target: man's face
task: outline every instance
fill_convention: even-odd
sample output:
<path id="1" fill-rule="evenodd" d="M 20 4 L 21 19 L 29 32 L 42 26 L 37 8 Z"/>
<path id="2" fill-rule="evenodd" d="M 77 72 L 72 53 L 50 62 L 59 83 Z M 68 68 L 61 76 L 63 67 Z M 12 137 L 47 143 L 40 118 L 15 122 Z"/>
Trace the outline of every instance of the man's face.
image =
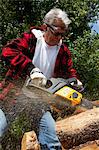
<path id="1" fill-rule="evenodd" d="M 47 25 L 47 35 L 46 33 L 47 37 L 47 41 L 46 42 L 51 45 L 57 45 L 59 43 L 60 39 L 62 39 L 64 36 L 66 32 L 66 29 L 64 24 L 61 19 L 55 19 L 52 25 L 48 24 Z"/>

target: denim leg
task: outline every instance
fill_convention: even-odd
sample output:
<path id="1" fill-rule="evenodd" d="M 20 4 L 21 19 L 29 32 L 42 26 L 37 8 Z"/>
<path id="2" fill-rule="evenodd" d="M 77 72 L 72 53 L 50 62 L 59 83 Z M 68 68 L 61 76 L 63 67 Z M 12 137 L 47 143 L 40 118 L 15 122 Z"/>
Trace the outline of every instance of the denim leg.
<path id="1" fill-rule="evenodd" d="M 4 113 L 0 108 L 0 136 L 1 138 L 3 134 L 6 130 L 7 126 L 7 121 Z"/>
<path id="2" fill-rule="evenodd" d="M 55 128 L 55 122 L 51 115 L 51 113 L 47 111 L 43 116 L 41 119 L 39 129 L 39 135 L 38 140 L 39 138 L 39 143 L 41 143 L 41 145 L 47 145 L 48 149 L 49 150 L 54 150 L 58 149 L 56 150 L 61 150 L 61 145 L 57 136 Z M 58 148 L 55 148 L 56 147 Z"/>

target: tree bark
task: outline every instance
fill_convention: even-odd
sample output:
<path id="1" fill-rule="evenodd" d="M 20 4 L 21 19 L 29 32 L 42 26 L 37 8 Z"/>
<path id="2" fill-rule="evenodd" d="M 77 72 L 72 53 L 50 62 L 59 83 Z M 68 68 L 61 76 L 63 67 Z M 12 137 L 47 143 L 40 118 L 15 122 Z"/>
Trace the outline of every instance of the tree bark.
<path id="1" fill-rule="evenodd" d="M 99 108 L 94 108 L 90 110 L 88 110 L 77 115 L 72 116 L 63 120 L 57 121 L 56 124 L 57 133 L 62 144 L 65 149 L 72 148 L 74 146 L 81 145 L 79 144 L 86 143 L 88 141 L 96 140 L 99 139 Z"/>

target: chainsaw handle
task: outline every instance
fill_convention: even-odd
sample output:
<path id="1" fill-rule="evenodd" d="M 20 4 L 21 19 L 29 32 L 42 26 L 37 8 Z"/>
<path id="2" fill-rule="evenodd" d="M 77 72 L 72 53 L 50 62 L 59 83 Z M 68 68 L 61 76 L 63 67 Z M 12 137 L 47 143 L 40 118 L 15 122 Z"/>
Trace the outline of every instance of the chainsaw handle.
<path id="1" fill-rule="evenodd" d="M 48 92 L 53 93 L 54 93 L 58 90 L 66 85 L 67 84 L 63 81 L 59 81 L 53 84 L 52 82 L 52 86 L 48 88 L 47 89 Z"/>
<path id="2" fill-rule="evenodd" d="M 84 92 L 85 88 L 85 86 L 84 88 L 82 84 L 80 87 L 79 87 L 77 83 L 77 79 L 75 78 L 70 78 L 68 79 L 67 79 L 69 83 L 68 86 L 69 84 L 72 88 L 81 93 Z M 70 83 L 74 82 L 74 84 L 73 85 Z"/>
<path id="3" fill-rule="evenodd" d="M 74 78 L 64 79 L 64 81 L 68 84 L 66 85 L 71 85 L 71 83 L 75 83 L 73 84 L 77 85 L 77 79 L 73 77 Z"/>
<path id="4" fill-rule="evenodd" d="M 72 78 L 66 79 L 60 78 L 54 79 L 56 78 L 52 78 L 50 81 L 52 82 L 51 86 L 48 88 L 47 89 L 48 92 L 53 93 L 54 93 L 58 90 L 66 85 L 68 85 L 68 86 L 72 84 L 70 83 L 75 83 L 73 84 L 77 85 L 77 79 L 76 78 Z"/>

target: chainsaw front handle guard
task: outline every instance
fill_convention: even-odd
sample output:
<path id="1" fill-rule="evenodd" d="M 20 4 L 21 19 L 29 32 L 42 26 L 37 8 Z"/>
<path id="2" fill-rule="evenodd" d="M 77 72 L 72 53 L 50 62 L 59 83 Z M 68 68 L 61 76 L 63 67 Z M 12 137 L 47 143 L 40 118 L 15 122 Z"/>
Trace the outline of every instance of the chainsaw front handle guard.
<path id="1" fill-rule="evenodd" d="M 58 78 L 54 79 L 56 78 L 51 78 L 51 80 L 50 80 L 52 83 L 51 87 L 47 88 L 47 91 L 53 94 L 54 93 L 58 90 L 67 85 L 67 86 L 71 86 L 71 83 L 75 83 L 73 84 L 77 85 L 77 79 L 75 78 L 64 79 L 62 78 Z"/>

